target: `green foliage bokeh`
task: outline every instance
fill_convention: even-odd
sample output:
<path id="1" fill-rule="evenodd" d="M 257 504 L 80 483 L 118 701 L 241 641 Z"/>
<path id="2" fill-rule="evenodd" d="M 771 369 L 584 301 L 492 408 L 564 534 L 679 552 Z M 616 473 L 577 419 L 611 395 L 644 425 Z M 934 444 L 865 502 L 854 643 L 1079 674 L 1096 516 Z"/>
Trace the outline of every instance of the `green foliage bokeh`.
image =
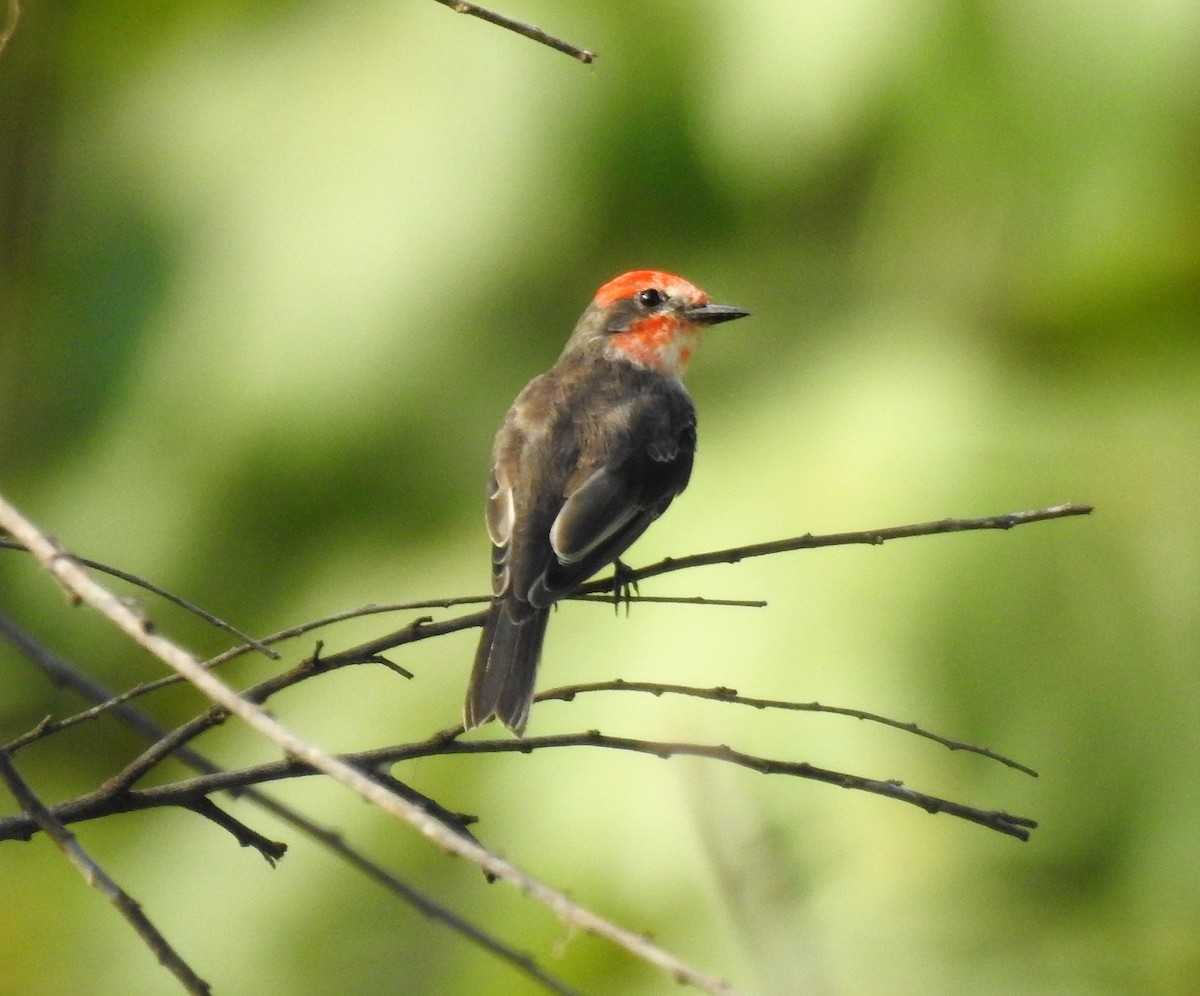
<path id="1" fill-rule="evenodd" d="M 700 739 L 883 778 L 1042 821 L 1029 844 L 869 797 L 694 763 L 584 753 L 427 761 L 396 772 L 449 807 L 482 814 L 479 836 L 514 861 L 751 993 L 1195 993 L 1200 975 L 1200 653 L 1200 10 L 1195 3 L 738 2 L 497 3 L 498 8 L 601 53 L 590 67 L 434 3 L 30 5 L 0 63 L 0 491 L 74 551 L 147 576 L 257 634 L 362 603 L 483 592 L 488 558 L 480 504 L 491 435 L 516 390 L 551 362 L 596 285 L 631 267 L 675 270 L 754 318 L 712 332 L 689 377 L 701 424 L 693 486 L 630 553 L 630 563 L 767 539 L 1086 501 L 1098 507 L 1090 519 L 781 557 L 665 578 L 643 592 L 770 600 L 766 610 L 638 606 L 628 620 L 578 604 L 555 613 L 542 683 L 624 678 L 735 687 L 749 695 L 859 706 L 998 749 L 1041 770 L 1038 780 L 852 721 L 611 695 L 536 706 L 530 732 L 585 729 L 665 739 Z M 75 829 L 217 992 L 529 992 L 531 985 L 250 808 L 238 814 L 293 846 L 277 870 L 191 815 L 157 812 Z M 173 992 L 173 983 L 111 910 L 39 839 L 0 846 L 0 992 Z M 671 984 L 426 846 L 331 787 L 308 782 L 278 791 L 588 992 L 657 993 Z M 468 633 L 405 651 L 415 682 L 362 668 L 313 682 L 271 706 L 296 729 L 339 751 L 422 737 L 456 720 L 473 640 Z M 70 609 L 27 558 L 0 550 L 0 609 L 56 651 L 118 689 L 161 672 L 84 612 Z M 23 772 L 51 802 L 88 789 L 137 749 L 131 734 L 99 722 L 18 755 Z M 0 644 L 0 741 L 79 706 Z M 145 599 L 159 626 L 203 654 L 222 649 L 221 635 Z M 250 736 L 228 728 L 198 744 L 230 765 L 266 756 Z M 196 700 L 179 693 L 150 704 L 165 722 L 190 716 Z M 368 618 L 326 636 L 340 647 L 391 624 Z M 250 682 L 269 665 L 255 660 L 229 673 Z"/>

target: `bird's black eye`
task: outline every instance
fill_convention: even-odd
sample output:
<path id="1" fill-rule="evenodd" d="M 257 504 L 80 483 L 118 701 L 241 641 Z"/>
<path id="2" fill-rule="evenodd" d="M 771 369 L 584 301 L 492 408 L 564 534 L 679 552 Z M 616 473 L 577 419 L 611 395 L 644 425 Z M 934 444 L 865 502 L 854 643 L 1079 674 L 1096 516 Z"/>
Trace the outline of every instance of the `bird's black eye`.
<path id="1" fill-rule="evenodd" d="M 663 296 L 661 292 L 654 288 L 647 288 L 638 292 L 636 296 L 639 304 L 648 309 L 654 308 L 660 305 L 663 301 Z"/>

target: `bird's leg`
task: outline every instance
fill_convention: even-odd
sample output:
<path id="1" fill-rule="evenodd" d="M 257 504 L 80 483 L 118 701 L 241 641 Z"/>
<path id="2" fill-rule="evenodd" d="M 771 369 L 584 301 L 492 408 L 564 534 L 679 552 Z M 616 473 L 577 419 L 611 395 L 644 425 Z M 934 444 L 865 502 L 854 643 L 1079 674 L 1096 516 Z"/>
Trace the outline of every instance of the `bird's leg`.
<path id="1" fill-rule="evenodd" d="M 628 617 L 632 597 L 640 593 L 637 581 L 632 579 L 633 570 L 618 558 L 613 561 L 612 594 L 614 605 L 614 612 L 619 614 L 619 607 L 624 601 Z"/>

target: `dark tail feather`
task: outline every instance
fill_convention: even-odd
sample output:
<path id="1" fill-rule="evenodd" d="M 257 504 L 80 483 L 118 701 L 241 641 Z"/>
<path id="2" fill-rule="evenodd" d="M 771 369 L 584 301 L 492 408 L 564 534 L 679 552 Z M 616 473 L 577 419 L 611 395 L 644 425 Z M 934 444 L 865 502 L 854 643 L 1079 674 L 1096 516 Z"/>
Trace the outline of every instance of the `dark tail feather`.
<path id="1" fill-rule="evenodd" d="M 484 625 L 468 688 L 464 712 L 464 725 L 467 729 L 476 728 L 494 714 L 514 734 L 521 737 L 527 723 L 544 636 L 549 616 L 549 609 L 537 609 L 518 621 L 514 620 L 501 602 L 494 602 Z"/>

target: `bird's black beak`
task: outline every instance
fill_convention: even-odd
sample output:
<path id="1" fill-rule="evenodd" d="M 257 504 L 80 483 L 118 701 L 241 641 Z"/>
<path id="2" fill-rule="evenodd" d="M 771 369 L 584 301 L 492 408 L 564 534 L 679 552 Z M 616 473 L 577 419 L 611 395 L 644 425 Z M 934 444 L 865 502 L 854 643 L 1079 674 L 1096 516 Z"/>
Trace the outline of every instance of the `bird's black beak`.
<path id="1" fill-rule="evenodd" d="M 693 323 L 710 325 L 745 317 L 751 314 L 747 310 L 731 306 L 705 304 L 688 308 L 682 311 L 682 316 Z"/>

